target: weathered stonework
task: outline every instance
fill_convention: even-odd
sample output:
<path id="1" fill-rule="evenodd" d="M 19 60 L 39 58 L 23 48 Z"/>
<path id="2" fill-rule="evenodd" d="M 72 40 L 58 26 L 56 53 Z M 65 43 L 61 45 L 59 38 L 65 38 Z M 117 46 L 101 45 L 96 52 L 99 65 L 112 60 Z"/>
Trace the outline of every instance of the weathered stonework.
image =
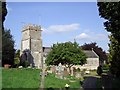
<path id="1" fill-rule="evenodd" d="M 21 52 L 25 50 L 25 49 L 29 49 L 30 50 L 32 55 L 34 59 L 33 59 L 35 66 L 35 67 L 40 68 L 42 67 L 42 44 L 41 31 L 42 31 L 40 26 L 36 25 L 28 24 L 30 25 L 26 25 L 23 27 L 22 34 L 21 48 Z"/>

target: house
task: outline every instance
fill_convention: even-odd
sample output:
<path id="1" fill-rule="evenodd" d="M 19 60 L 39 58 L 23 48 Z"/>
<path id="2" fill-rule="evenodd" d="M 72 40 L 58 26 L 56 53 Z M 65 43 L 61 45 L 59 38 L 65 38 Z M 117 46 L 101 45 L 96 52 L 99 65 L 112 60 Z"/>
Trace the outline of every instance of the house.
<path id="1" fill-rule="evenodd" d="M 84 50 L 82 51 L 86 54 L 87 58 L 87 63 L 81 66 L 82 65 L 75 65 L 72 67 L 83 69 L 92 70 L 96 70 L 99 65 L 99 56 L 93 51 L 95 50 Z M 45 60 L 48 54 L 51 50 L 51 48 L 49 47 L 43 47 L 43 61 L 45 64 Z"/>
<path id="2" fill-rule="evenodd" d="M 84 50 L 83 52 L 86 54 L 87 58 L 87 63 L 82 66 L 81 67 L 81 68 L 85 68 L 89 70 L 94 70 L 95 69 L 96 70 L 99 65 L 99 56 L 95 53 L 93 49 L 91 50 Z"/>

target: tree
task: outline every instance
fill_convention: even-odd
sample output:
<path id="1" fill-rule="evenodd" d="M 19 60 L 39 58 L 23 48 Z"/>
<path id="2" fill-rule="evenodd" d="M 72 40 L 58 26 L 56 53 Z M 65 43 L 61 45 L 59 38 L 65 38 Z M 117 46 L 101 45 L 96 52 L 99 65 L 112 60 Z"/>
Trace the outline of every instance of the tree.
<path id="1" fill-rule="evenodd" d="M 103 51 L 103 50 L 100 46 L 99 48 L 95 42 L 94 43 L 86 44 L 86 43 L 80 47 L 84 50 L 92 50 L 93 49 L 97 55 L 98 55 L 100 60 L 100 64 L 104 63 L 102 62 L 104 61 L 108 62 L 108 59 L 105 51 Z"/>
<path id="2" fill-rule="evenodd" d="M 14 64 L 16 65 L 13 67 L 17 67 L 20 63 L 20 50 L 17 50 L 15 53 Z"/>
<path id="3" fill-rule="evenodd" d="M 120 1 L 118 2 L 99 2 L 97 3 L 99 10 L 99 15 L 103 18 L 107 20 L 107 21 L 104 22 L 105 29 L 109 32 L 111 32 L 114 38 L 118 40 L 120 43 L 120 10 L 119 12 L 120 8 Z"/>
<path id="4" fill-rule="evenodd" d="M 9 64 L 13 66 L 14 64 L 14 57 L 15 53 L 14 44 L 13 36 L 10 34 L 10 30 L 4 30 L 4 32 L 2 32 L 2 66 L 5 64 Z"/>
<path id="5" fill-rule="evenodd" d="M 2 60 L 2 31 L 4 31 L 3 21 L 4 22 L 6 14 L 7 15 L 6 3 L 5 2 L 0 2 L 0 7 L 2 7 L 2 8 L 0 8 L 0 12 L 2 14 L 2 16 L 0 16 L 0 20 L 2 20 L 2 26 L 1 26 L 2 27 L 2 30 L 0 30 L 0 60 Z M 2 9 L 2 10 L 1 10 Z"/>
<path id="6" fill-rule="evenodd" d="M 7 15 L 6 2 L 2 2 L 2 28 L 4 31 L 3 21 L 4 23 L 5 17 Z"/>
<path id="7" fill-rule="evenodd" d="M 13 66 L 14 62 L 14 53 L 15 55 L 14 42 L 13 37 L 10 33 L 10 30 L 4 30 L 4 26 L 3 23 L 5 19 L 6 14 L 7 16 L 6 2 L 2 2 L 2 66 L 5 64 L 9 64 Z"/>
<path id="8" fill-rule="evenodd" d="M 117 40 L 111 35 L 109 37 L 110 41 L 109 46 L 109 53 L 110 51 L 109 55 L 109 59 L 111 64 L 110 69 L 111 73 L 116 76 L 119 77 L 120 75 L 120 68 L 119 70 L 120 64 L 120 58 L 119 60 L 120 56 L 120 45 L 119 45 Z"/>
<path id="9" fill-rule="evenodd" d="M 75 41 L 74 43 L 70 42 L 64 42 L 66 43 L 62 43 L 52 44 L 54 45 L 50 48 L 52 49 L 48 55 L 46 59 L 47 66 L 48 65 L 58 65 L 60 63 L 66 65 L 68 65 L 69 69 L 72 65 L 82 65 L 86 63 L 86 58 L 87 58 L 85 54 L 83 52 L 79 47 L 79 46 Z"/>
<path id="10" fill-rule="evenodd" d="M 109 53 L 110 51 L 109 58 L 111 62 L 110 69 L 110 70 L 112 74 L 118 76 L 119 78 L 120 74 L 120 69 L 119 71 L 120 64 L 120 60 L 119 55 L 120 57 L 120 51 L 119 53 L 120 49 L 120 10 L 119 12 L 120 8 L 120 1 L 118 2 L 99 2 L 97 3 L 99 11 L 99 15 L 103 18 L 107 20 L 104 22 L 105 29 L 109 32 L 111 32 L 111 35 L 109 37 L 110 41 L 109 48 Z"/>

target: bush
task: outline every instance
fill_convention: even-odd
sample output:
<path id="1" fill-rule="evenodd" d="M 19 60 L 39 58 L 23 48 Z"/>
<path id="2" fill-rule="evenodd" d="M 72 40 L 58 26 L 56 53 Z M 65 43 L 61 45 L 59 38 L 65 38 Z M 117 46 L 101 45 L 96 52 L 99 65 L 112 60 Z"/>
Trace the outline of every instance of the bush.
<path id="1" fill-rule="evenodd" d="M 102 69 L 105 70 L 109 70 L 110 65 L 108 64 L 104 64 L 106 65 L 103 65 Z"/>
<path id="2" fill-rule="evenodd" d="M 100 66 L 102 65 L 98 66 L 97 70 L 97 74 L 100 75 L 103 73 L 102 66 Z"/>
<path id="3" fill-rule="evenodd" d="M 27 67 L 30 65 L 28 61 L 25 61 L 21 63 L 22 66 L 26 68 Z"/>
<path id="4" fill-rule="evenodd" d="M 20 60 L 17 56 L 15 59 L 14 57 L 14 66 L 13 67 L 15 68 L 19 66 Z"/>

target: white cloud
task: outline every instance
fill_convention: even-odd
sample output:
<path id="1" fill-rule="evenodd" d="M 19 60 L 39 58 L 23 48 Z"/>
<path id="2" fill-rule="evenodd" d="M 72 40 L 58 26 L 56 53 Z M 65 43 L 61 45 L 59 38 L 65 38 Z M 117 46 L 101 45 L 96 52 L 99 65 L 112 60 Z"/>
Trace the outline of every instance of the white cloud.
<path id="1" fill-rule="evenodd" d="M 62 25 L 52 25 L 47 28 L 43 28 L 43 32 L 49 33 L 62 32 L 68 32 L 80 29 L 80 24 L 76 23 L 72 23 L 74 24 Z"/>
<path id="2" fill-rule="evenodd" d="M 84 40 L 84 42 L 90 41 L 91 42 L 104 41 L 108 40 L 108 36 L 107 35 L 102 33 L 98 34 L 95 34 L 95 32 L 93 33 L 86 33 L 84 32 L 74 37 L 75 39 L 80 40 Z"/>
<path id="3" fill-rule="evenodd" d="M 90 36 L 89 35 L 85 33 L 82 33 L 78 35 L 74 38 L 77 39 L 81 39 L 79 40 L 84 39 L 90 39 Z"/>
<path id="4" fill-rule="evenodd" d="M 93 35 L 95 36 L 91 38 L 93 38 L 93 40 L 100 41 L 104 41 L 108 39 L 108 35 L 106 35 L 101 33 L 99 34 Z"/>

